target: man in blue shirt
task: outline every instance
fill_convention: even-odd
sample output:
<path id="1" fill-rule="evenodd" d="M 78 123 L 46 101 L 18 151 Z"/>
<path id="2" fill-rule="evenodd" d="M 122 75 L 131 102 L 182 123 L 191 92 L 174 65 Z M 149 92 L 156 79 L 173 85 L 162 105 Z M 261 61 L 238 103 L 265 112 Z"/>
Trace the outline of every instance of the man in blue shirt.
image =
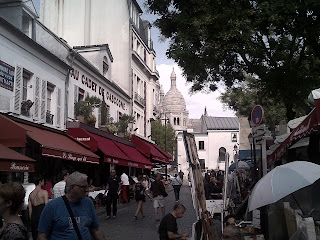
<path id="1" fill-rule="evenodd" d="M 66 182 L 66 192 L 65 196 L 69 203 L 81 235 L 82 239 L 91 239 L 90 232 L 92 233 L 95 239 L 101 240 L 105 240 L 105 237 L 100 227 L 94 206 L 92 200 L 86 197 L 88 190 L 87 175 L 77 172 L 73 172 L 68 178 Z M 49 202 L 42 211 L 38 228 L 38 239 L 41 240 L 52 239 L 50 240 L 78 239 L 78 237 L 74 227 L 69 213 L 62 197 L 59 197 Z"/>

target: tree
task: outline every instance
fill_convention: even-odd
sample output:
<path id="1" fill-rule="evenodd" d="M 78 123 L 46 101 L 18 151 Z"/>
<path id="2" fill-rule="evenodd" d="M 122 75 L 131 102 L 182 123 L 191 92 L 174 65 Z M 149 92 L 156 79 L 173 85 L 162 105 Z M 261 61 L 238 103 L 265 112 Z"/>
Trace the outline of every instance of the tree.
<path id="1" fill-rule="evenodd" d="M 165 150 L 171 154 L 173 154 L 174 151 L 176 147 L 176 141 L 175 134 L 174 130 L 170 124 L 168 122 L 165 127 L 161 122 L 161 120 L 156 120 L 151 123 L 151 139 L 161 148 Z M 165 134 L 167 140 L 165 144 Z"/>
<path id="2" fill-rule="evenodd" d="M 100 106 L 101 102 L 101 101 L 98 97 L 94 96 L 88 97 L 90 96 L 87 96 L 84 101 L 79 101 L 76 103 L 75 104 L 75 115 L 78 116 L 83 116 L 84 118 L 85 123 L 89 124 L 90 125 L 94 125 L 96 121 L 96 118 L 92 113 L 94 109 L 95 108 Z"/>
<path id="3" fill-rule="evenodd" d="M 170 39 L 170 45 L 166 56 L 175 60 L 182 69 L 187 81 L 193 82 L 192 91 L 199 91 L 205 89 L 216 90 L 218 82 L 222 81 L 229 87 L 244 80 L 245 73 L 253 75 L 264 95 L 265 99 L 270 99 L 275 102 L 283 103 L 286 110 L 286 116 L 288 120 L 293 119 L 296 115 L 296 108 L 308 108 L 304 101 L 312 89 L 319 87 L 320 83 L 320 44 L 319 40 L 320 28 L 320 2 L 313 0 L 298 1 L 280 0 L 257 1 L 217 0 L 147 0 L 147 6 L 151 12 L 159 16 L 155 23 L 163 36 Z"/>

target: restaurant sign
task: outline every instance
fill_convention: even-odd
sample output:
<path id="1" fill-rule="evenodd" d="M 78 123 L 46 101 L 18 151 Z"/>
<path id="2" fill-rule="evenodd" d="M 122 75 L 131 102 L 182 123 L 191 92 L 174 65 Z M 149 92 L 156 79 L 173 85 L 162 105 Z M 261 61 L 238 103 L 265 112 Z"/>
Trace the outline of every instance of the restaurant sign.
<path id="1" fill-rule="evenodd" d="M 25 161 L 5 161 L 1 160 L 0 165 L 0 171 L 7 172 L 34 172 L 34 163 Z"/>
<path id="2" fill-rule="evenodd" d="M 99 164 L 99 159 L 93 157 L 81 155 L 79 154 L 62 151 L 52 149 L 44 148 L 42 150 L 42 155 L 45 156 L 50 157 L 57 158 L 74 161 L 81 162 L 90 163 Z"/>

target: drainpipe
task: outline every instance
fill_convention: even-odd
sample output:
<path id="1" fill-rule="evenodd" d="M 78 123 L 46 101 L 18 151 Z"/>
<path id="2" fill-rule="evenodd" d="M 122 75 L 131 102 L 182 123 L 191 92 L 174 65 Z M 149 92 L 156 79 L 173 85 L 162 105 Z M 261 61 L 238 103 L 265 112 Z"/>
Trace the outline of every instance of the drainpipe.
<path id="1" fill-rule="evenodd" d="M 64 113 L 65 121 L 65 128 L 67 127 L 66 124 L 67 126 L 68 116 L 68 101 L 69 85 L 69 80 L 70 72 L 72 69 L 74 61 L 74 56 L 73 51 L 74 50 L 70 49 L 68 54 L 67 59 L 71 57 L 71 64 L 66 77 L 65 86 L 65 115 Z"/>

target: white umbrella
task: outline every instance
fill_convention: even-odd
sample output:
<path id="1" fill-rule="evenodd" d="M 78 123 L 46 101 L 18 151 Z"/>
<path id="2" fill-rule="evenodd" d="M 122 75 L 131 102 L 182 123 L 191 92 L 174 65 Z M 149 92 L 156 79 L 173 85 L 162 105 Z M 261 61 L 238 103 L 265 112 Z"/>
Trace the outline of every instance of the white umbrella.
<path id="1" fill-rule="evenodd" d="M 258 181 L 253 190 L 249 198 L 248 207 L 250 211 L 269 204 L 274 203 L 286 196 L 298 190 L 314 183 L 318 179 L 320 178 L 320 166 L 316 164 L 310 162 L 302 161 L 296 161 L 290 163 L 279 166 L 275 168 Z"/>
<path id="2" fill-rule="evenodd" d="M 229 169 L 233 171 L 234 170 L 237 168 L 237 164 L 238 165 L 238 169 L 242 169 L 249 170 L 250 168 L 249 164 L 244 161 L 238 161 L 230 165 Z"/>

